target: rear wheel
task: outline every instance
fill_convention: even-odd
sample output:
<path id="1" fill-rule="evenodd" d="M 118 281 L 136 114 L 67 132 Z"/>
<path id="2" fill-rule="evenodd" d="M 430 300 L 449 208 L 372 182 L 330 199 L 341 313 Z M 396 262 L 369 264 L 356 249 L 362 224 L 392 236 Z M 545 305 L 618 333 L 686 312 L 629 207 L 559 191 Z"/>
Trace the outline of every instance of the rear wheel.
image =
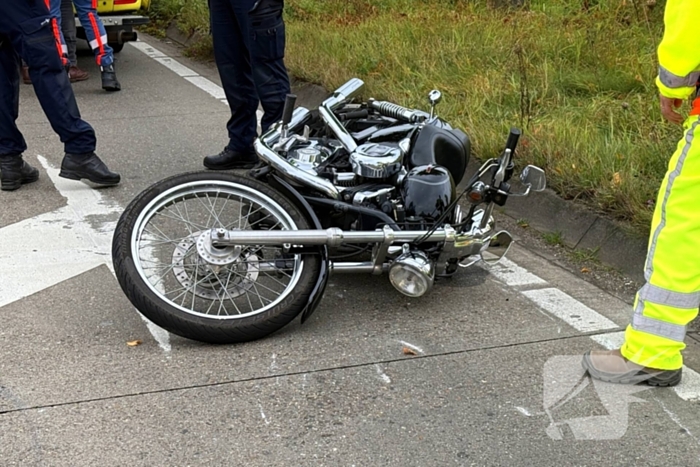
<path id="1" fill-rule="evenodd" d="M 292 321 L 305 307 L 320 270 L 320 255 L 289 255 L 280 247 L 257 246 L 213 247 L 211 243 L 212 229 L 239 230 L 293 230 L 310 228 L 305 218 L 295 205 L 270 187 L 252 179 L 230 174 L 199 172 L 175 176 L 156 183 L 133 200 L 121 216 L 114 234 L 113 257 L 116 275 L 124 292 L 137 309 L 153 322 L 171 332 L 187 338 L 210 343 L 230 343 L 254 340 L 274 332 Z"/>

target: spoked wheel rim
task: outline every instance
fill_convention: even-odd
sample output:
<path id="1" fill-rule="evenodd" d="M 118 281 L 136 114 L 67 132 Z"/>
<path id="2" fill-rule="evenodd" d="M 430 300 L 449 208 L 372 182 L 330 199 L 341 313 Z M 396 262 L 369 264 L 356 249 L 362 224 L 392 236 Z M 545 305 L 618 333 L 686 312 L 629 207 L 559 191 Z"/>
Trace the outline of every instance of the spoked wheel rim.
<path id="1" fill-rule="evenodd" d="M 191 315 L 213 319 L 228 320 L 245 318 L 263 313 L 277 305 L 290 295 L 299 281 L 304 265 L 300 255 L 285 254 L 281 247 L 241 246 L 214 248 L 209 240 L 212 229 L 240 230 L 296 230 L 297 225 L 287 212 L 273 199 L 258 191 L 241 184 L 216 180 L 186 182 L 155 197 L 143 210 L 135 222 L 130 245 L 135 268 L 143 281 L 160 299 L 179 310 Z"/>

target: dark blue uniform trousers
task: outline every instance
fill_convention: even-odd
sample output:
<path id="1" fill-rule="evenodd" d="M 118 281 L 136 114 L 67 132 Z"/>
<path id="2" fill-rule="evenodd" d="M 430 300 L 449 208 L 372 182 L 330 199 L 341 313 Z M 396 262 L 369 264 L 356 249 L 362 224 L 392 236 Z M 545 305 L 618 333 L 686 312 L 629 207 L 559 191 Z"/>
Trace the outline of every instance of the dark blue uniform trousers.
<path id="1" fill-rule="evenodd" d="M 276 14 L 262 16 L 248 13 L 255 6 L 256 0 L 209 0 L 211 29 L 216 62 L 231 112 L 231 117 L 227 125 L 230 140 L 227 149 L 243 152 L 252 151 L 252 145 L 257 133 L 257 123 L 256 112 L 260 103 L 265 113 L 260 124 L 264 134 L 271 125 L 281 120 L 285 97 L 290 91 L 289 78 L 284 64 L 285 36 L 285 28 L 281 10 Z"/>
<path id="2" fill-rule="evenodd" d="M 93 128 L 86 122 L 82 120 L 69 79 L 57 50 L 49 12 L 43 0 L 0 0 L 0 155 L 20 155 L 27 149 L 26 143 L 16 124 L 19 108 L 19 75 L 20 57 L 27 63 L 36 95 L 54 131 L 59 135 L 67 153 L 76 154 L 90 153 L 95 150 L 96 140 Z"/>

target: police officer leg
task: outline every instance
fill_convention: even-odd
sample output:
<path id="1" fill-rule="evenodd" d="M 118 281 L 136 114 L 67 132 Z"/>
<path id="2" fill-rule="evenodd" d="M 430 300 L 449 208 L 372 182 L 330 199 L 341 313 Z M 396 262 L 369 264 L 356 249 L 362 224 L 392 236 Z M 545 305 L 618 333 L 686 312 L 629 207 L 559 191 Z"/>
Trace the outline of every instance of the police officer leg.
<path id="1" fill-rule="evenodd" d="M 263 134 L 274 124 L 281 120 L 286 95 L 290 92 L 290 84 L 288 74 L 284 63 L 285 43 L 285 26 L 282 14 L 283 1 L 266 2 L 271 7 L 265 11 L 253 11 L 250 17 L 251 23 L 251 53 L 254 79 L 258 96 L 264 110 L 264 115 L 261 122 L 261 127 Z"/>
<path id="2" fill-rule="evenodd" d="M 259 102 L 256 93 L 253 77 L 250 55 L 248 20 L 248 13 L 254 4 L 254 0 L 209 0 L 210 21 L 216 62 L 222 83 L 231 111 L 231 117 L 227 124 L 229 142 L 222 152 L 204 159 L 205 167 L 216 170 L 253 167 L 257 161 L 252 146 L 256 136 L 257 122 L 256 113 Z"/>
<path id="3" fill-rule="evenodd" d="M 52 33 L 51 19 L 47 8 L 41 2 L 0 2 L 0 34 L 9 36 L 13 47 L 29 65 L 30 73 L 37 97 L 52 127 L 64 143 L 66 151 L 59 176 L 76 180 L 85 178 L 93 182 L 106 185 L 113 185 L 119 183 L 120 179 L 119 175 L 108 170 L 106 166 L 94 153 L 96 142 L 94 131 L 90 125 L 81 118 L 76 101 L 61 59 L 55 48 L 55 39 Z M 2 134 L 0 140 L 8 135 Z"/>
<path id="4" fill-rule="evenodd" d="M 102 81 L 102 88 L 108 92 L 121 91 L 121 85 L 117 79 L 114 64 L 114 55 L 113 50 L 108 44 L 107 34 L 102 21 L 98 14 L 93 0 L 73 0 L 79 19 L 85 30 L 89 44 L 94 54 L 97 65 L 100 66 Z"/>
<path id="5" fill-rule="evenodd" d="M 4 191 L 12 191 L 18 189 L 23 184 L 38 181 L 39 171 L 22 160 L 22 154 L 26 149 L 26 143 L 16 124 L 19 106 L 19 72 L 20 60 L 7 37 L 0 37 L 0 188 Z"/>

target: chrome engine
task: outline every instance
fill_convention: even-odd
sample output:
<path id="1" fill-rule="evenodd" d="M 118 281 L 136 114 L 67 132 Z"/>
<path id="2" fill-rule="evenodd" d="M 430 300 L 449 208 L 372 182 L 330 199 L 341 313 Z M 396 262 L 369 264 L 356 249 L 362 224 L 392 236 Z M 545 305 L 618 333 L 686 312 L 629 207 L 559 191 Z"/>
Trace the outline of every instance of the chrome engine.
<path id="1" fill-rule="evenodd" d="M 387 179 L 397 174 L 402 170 L 402 166 L 404 155 L 403 149 L 398 146 L 376 143 L 369 143 L 358 146 L 350 156 L 350 162 L 354 173 L 359 176 L 372 179 Z"/>
<path id="2" fill-rule="evenodd" d="M 316 141 L 309 141 L 307 145 L 292 149 L 287 154 L 287 159 L 290 164 L 312 175 L 317 175 L 315 169 L 322 163 L 332 155 L 332 150 Z"/>

